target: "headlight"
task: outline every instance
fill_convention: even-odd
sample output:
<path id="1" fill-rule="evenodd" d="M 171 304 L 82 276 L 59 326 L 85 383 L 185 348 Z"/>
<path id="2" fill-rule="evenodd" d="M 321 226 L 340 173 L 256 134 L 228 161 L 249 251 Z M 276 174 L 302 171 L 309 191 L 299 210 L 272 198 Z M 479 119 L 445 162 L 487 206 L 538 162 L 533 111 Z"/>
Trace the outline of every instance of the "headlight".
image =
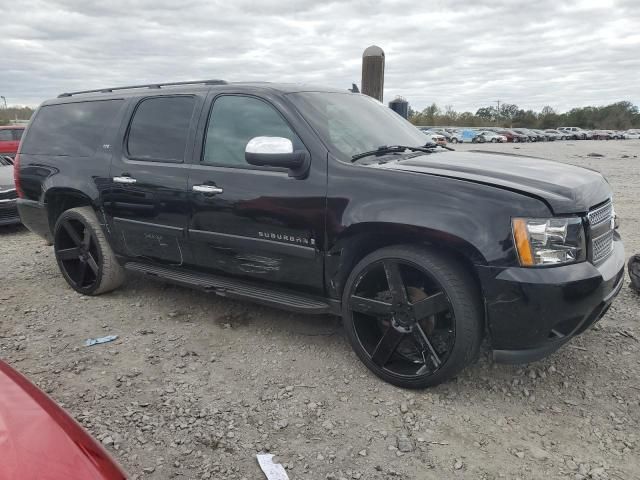
<path id="1" fill-rule="evenodd" d="M 529 267 L 544 265 L 554 265 L 578 262 L 586 259 L 585 237 L 582 219 L 577 217 L 540 219 L 532 218 L 512 218 L 512 224 L 513 234 L 521 266 Z"/>

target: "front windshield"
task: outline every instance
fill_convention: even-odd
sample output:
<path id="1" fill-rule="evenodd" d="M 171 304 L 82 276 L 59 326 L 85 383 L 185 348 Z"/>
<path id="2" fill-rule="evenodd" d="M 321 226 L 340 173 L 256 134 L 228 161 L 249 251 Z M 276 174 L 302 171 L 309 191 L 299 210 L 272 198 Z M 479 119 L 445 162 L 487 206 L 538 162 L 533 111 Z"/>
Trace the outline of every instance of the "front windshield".
<path id="1" fill-rule="evenodd" d="M 415 147 L 425 146 L 426 139 L 423 133 L 399 115 L 372 98 L 362 94 L 317 92 L 302 92 L 288 95 L 296 107 L 326 143 L 330 151 L 341 160 L 348 161 L 355 155 L 365 152 L 375 150 L 382 146 L 403 145 Z"/>

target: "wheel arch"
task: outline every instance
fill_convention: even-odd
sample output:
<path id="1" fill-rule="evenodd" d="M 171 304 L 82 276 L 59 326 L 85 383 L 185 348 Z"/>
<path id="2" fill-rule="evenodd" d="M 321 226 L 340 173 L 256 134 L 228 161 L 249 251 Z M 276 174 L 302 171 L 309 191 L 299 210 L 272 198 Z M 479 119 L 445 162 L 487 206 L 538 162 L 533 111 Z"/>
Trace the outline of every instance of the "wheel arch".
<path id="1" fill-rule="evenodd" d="M 91 198 L 86 194 L 79 190 L 67 187 L 54 187 L 47 190 L 44 196 L 45 204 L 47 208 L 47 214 L 50 230 L 53 234 L 55 225 L 59 217 L 63 212 L 72 208 L 87 206 L 91 206 L 95 209 L 95 205 Z"/>
<path id="2" fill-rule="evenodd" d="M 352 270 L 361 259 L 372 252 L 381 248 L 396 245 L 417 245 L 438 250 L 458 260 L 473 277 L 480 289 L 483 287 L 474 264 L 487 264 L 486 260 L 479 250 L 465 239 L 450 233 L 428 228 L 387 222 L 367 222 L 353 225 L 344 231 L 328 253 L 326 273 L 326 280 L 330 296 L 340 299 L 346 282 Z"/>

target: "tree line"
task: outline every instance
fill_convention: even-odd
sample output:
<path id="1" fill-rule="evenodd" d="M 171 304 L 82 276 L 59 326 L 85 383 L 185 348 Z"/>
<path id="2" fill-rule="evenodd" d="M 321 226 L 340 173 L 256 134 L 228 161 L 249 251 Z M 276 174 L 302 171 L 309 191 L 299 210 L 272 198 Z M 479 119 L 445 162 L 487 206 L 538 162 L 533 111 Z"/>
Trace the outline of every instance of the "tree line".
<path id="1" fill-rule="evenodd" d="M 0 125 L 7 125 L 16 120 L 29 120 L 31 117 L 34 111 L 32 108 L 26 107 L 11 107 L 7 108 L 0 108 Z"/>
<path id="2" fill-rule="evenodd" d="M 549 106 L 545 106 L 541 111 L 525 110 L 514 104 L 503 103 L 498 110 L 496 106 L 490 106 L 479 108 L 475 113 L 467 112 L 457 112 L 450 106 L 446 106 L 443 110 L 434 103 L 420 112 L 409 108 L 409 120 L 416 125 L 433 126 L 431 125 L 476 127 L 487 126 L 521 127 L 545 129 L 561 126 L 574 126 L 590 129 L 626 130 L 630 128 L 640 128 L 640 112 L 637 106 L 627 101 L 622 101 L 604 106 L 593 106 L 574 108 L 564 113 L 559 113 Z"/>

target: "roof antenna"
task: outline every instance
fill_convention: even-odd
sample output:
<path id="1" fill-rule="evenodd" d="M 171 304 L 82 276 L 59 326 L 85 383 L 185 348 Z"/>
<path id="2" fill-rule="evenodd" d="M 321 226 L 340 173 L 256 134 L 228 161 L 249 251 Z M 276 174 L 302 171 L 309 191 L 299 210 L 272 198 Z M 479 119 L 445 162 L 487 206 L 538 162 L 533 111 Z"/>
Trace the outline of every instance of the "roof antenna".
<path id="1" fill-rule="evenodd" d="M 347 90 L 351 91 L 353 93 L 360 93 L 360 92 L 356 84 L 354 83 L 352 83 L 352 88 Z"/>

